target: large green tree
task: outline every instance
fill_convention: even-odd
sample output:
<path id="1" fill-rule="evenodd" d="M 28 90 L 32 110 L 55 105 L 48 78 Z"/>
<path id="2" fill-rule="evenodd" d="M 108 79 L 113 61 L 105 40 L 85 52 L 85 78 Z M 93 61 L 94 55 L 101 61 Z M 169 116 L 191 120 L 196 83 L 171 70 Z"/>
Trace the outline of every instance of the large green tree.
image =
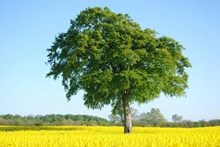
<path id="1" fill-rule="evenodd" d="M 119 106 L 123 105 L 124 121 L 124 133 L 132 132 L 132 128 L 130 106 L 131 102 L 146 103 L 158 97 L 162 93 L 171 96 L 182 96 L 187 86 L 188 75 L 185 71 L 186 68 L 191 66 L 187 58 L 183 56 L 182 51 L 185 48 L 173 39 L 166 36 L 158 37 L 156 32 L 150 29 L 143 29 L 126 14 L 117 14 L 106 8 L 95 7 L 85 9 L 77 16 L 75 20 L 71 20 L 71 25 L 67 32 L 59 34 L 52 46 L 48 50 L 48 62 L 51 67 L 50 72 L 46 75 L 55 79 L 61 76 L 67 99 L 70 100 L 72 95 L 74 95 L 81 89 L 85 90 L 84 99 L 84 104 L 89 108 L 93 109 L 97 108 L 101 109 L 105 105 L 111 104 L 114 110 Z"/>

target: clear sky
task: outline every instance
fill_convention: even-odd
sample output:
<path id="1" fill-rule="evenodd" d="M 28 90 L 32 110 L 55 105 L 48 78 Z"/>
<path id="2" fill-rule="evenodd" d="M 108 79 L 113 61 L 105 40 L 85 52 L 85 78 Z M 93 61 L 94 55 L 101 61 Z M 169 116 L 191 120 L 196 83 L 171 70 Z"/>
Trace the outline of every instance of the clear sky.
<path id="1" fill-rule="evenodd" d="M 44 78 L 49 71 L 50 67 L 45 64 L 47 60 L 47 53 L 46 49 L 50 47 L 55 38 L 58 33 L 66 32 L 70 25 L 70 19 L 74 19 L 77 15 L 81 11 L 88 7 L 100 6 L 102 7 L 106 6 L 116 13 L 128 13 L 143 28 L 150 28 L 155 30 L 161 35 L 165 35 L 173 38 L 185 47 L 184 55 L 188 57 L 193 67 L 187 70 L 189 75 L 189 88 L 186 97 L 176 98 L 164 97 L 163 95 L 159 98 L 147 104 L 139 105 L 135 104 L 131 105 L 141 113 L 150 111 L 151 108 L 159 108 L 166 118 L 170 120 L 173 114 L 177 114 L 182 115 L 184 119 L 197 120 L 203 119 L 207 120 L 216 118 L 220 119 L 220 21 L 220 0 L 186 0 L 182 1 L 172 0 L 111 0 L 30 0 L 1 0 L 0 3 L 0 114 L 38 115 L 51 114 L 85 114 L 94 115 L 107 118 L 111 111 L 111 107 L 107 106 L 101 110 L 89 110 L 83 104 L 83 91 L 81 91 L 68 102 L 65 97 L 65 92 L 59 80 L 55 81 L 51 78 Z"/>

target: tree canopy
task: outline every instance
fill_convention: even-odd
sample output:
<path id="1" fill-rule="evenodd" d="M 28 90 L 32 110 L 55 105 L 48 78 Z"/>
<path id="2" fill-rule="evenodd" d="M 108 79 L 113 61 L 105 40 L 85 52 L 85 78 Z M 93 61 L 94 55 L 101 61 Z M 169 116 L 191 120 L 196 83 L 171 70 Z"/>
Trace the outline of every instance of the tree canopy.
<path id="1" fill-rule="evenodd" d="M 182 96 L 187 88 L 188 75 L 184 69 L 191 66 L 187 58 L 182 54 L 183 46 L 173 39 L 165 36 L 160 37 L 154 30 L 148 29 L 141 29 L 140 25 L 132 20 L 128 14 L 116 14 L 106 7 L 103 9 L 99 7 L 85 9 L 77 16 L 75 20 L 71 20 L 71 25 L 67 32 L 59 34 L 52 46 L 48 50 L 48 62 L 51 67 L 50 72 L 46 75 L 55 79 L 61 76 L 67 99 L 70 100 L 72 95 L 74 95 L 81 89 L 85 91 L 84 98 L 84 104 L 89 108 L 101 108 L 105 105 L 111 104 L 113 108 L 123 105 L 124 116 L 129 118 L 130 112 L 129 104 L 133 102 L 146 103 L 158 97 L 162 93 L 171 96 Z M 128 122 L 125 117 L 125 123 Z"/>

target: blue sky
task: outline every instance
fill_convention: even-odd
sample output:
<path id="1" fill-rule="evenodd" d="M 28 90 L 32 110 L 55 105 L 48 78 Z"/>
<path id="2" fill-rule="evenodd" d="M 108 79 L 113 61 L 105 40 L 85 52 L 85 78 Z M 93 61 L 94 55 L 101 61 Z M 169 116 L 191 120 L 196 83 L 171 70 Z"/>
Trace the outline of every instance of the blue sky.
<path id="1" fill-rule="evenodd" d="M 172 37 L 185 47 L 184 55 L 188 57 L 193 67 L 187 70 L 189 75 L 189 88 L 186 97 L 176 98 L 172 98 L 163 96 L 147 104 L 139 105 L 135 104 L 131 105 L 141 113 L 150 111 L 151 108 L 159 108 L 166 118 L 170 120 L 173 114 L 177 114 L 182 115 L 184 119 L 197 120 L 205 119 L 206 120 L 220 118 L 220 36 L 220 1 L 216 0 L 192 0 L 181 1 L 173 0 L 156 0 L 152 1 L 144 0 L 133 1 L 129 0 L 125 1 L 121 0 L 85 0 L 81 1 L 61 0 L 1 0 L 0 3 L 0 114 L 38 115 L 51 114 L 85 114 L 94 115 L 107 118 L 111 111 L 111 107 L 107 106 L 101 110 L 89 110 L 83 104 L 83 91 L 81 91 L 68 102 L 65 97 L 65 92 L 59 80 L 55 81 L 51 78 L 44 78 L 49 71 L 49 67 L 45 63 L 47 60 L 47 53 L 46 49 L 50 47 L 55 38 L 58 33 L 66 32 L 70 25 L 70 19 L 74 19 L 77 15 L 81 11 L 88 7 L 98 6 L 102 7 L 106 6 L 116 13 L 128 13 L 143 28 L 150 28 L 155 30 L 161 35 Z"/>

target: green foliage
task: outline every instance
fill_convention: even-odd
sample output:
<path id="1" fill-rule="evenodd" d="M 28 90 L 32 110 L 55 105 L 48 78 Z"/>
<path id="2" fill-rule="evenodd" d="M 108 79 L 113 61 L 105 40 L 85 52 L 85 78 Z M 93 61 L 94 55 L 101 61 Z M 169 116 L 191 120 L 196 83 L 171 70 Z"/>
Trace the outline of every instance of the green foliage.
<path id="1" fill-rule="evenodd" d="M 53 114 L 42 116 L 43 115 L 31 116 L 25 116 L 6 114 L 8 115 L 0 115 L 0 125 L 6 125 L 25 126 L 35 126 L 54 125 L 107 125 L 109 124 L 108 120 L 96 116 L 82 115 L 76 115 L 66 114 L 68 115 Z"/>
<path id="2" fill-rule="evenodd" d="M 74 115 L 68 114 L 64 115 L 54 114 L 42 116 L 43 115 L 31 116 L 24 116 L 7 114 L 5 115 L 0 115 L 0 131 L 2 130 L 6 131 L 27 130 L 48 130 L 52 128 L 48 127 L 45 126 L 63 125 L 72 125 L 101 126 L 117 125 L 121 126 L 122 125 L 120 116 L 118 115 L 113 115 L 113 114 L 109 116 L 110 120 L 110 122 L 106 119 L 94 116 L 84 115 Z M 158 108 L 154 108 L 149 112 L 138 114 L 137 110 L 132 108 L 131 107 L 131 112 L 133 120 L 133 125 L 136 126 L 149 126 L 172 127 L 184 127 L 188 128 L 193 127 L 219 126 L 220 126 L 220 119 L 214 119 L 207 121 L 203 120 L 192 122 L 194 121 L 188 120 L 183 120 L 180 122 L 169 122 L 164 118 L 162 114 Z M 6 125 L 12 127 L 1 127 L 1 125 Z M 50 121 L 52 120 L 52 117 L 54 121 Z M 15 126 L 20 126 L 18 127 L 13 127 Z M 38 127 L 33 127 L 33 126 L 37 126 Z"/>
<path id="3" fill-rule="evenodd" d="M 127 93 L 129 103 L 134 102 L 145 103 L 159 97 L 160 93 L 171 96 L 182 96 L 187 86 L 188 76 L 184 68 L 192 67 L 187 58 L 183 56 L 182 51 L 185 48 L 173 39 L 165 36 L 158 37 L 156 32 L 150 29 L 146 29 L 142 30 L 140 26 L 129 17 L 129 15 L 117 14 L 106 8 L 94 7 L 96 8 L 88 8 L 84 10 L 77 16 L 75 20 L 71 20 L 71 25 L 67 32 L 59 34 L 52 46 L 48 50 L 48 63 L 51 67 L 50 72 L 46 75 L 55 79 L 61 76 L 67 99 L 70 100 L 72 95 L 74 95 L 81 89 L 85 90 L 84 99 L 85 105 L 90 108 L 97 108 L 101 109 L 104 105 L 111 104 L 114 108 L 121 103 L 122 95 Z"/>

